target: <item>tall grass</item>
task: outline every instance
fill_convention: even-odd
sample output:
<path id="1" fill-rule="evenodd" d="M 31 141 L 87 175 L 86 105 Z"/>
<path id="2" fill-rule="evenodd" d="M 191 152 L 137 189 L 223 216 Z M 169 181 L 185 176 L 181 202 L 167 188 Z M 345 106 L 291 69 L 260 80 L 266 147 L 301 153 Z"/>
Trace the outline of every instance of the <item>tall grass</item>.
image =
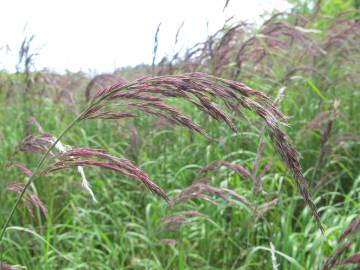
<path id="1" fill-rule="evenodd" d="M 5 143 L 0 145 L 2 171 L 0 216 L 4 225 L 1 236 L 3 269 L 9 269 L 10 265 L 23 265 L 30 269 L 330 269 L 351 269 L 359 263 L 358 242 L 360 187 L 359 165 L 359 110 L 355 103 L 359 97 L 356 59 L 360 56 L 357 46 L 359 24 L 340 13 L 331 25 L 320 13 L 309 18 L 291 14 L 274 16 L 258 29 L 248 29 L 242 23 L 221 29 L 212 39 L 189 50 L 183 58 L 179 54 L 169 62 L 169 70 L 179 75 L 140 78 L 127 84 L 121 82 L 92 95 L 90 103 L 85 105 L 85 88 L 73 83 L 76 103 L 74 112 L 69 112 L 67 103 L 63 104 L 41 92 L 52 85 L 49 79 L 34 80 L 31 90 L 35 94 L 24 101 L 32 108 L 33 117 L 25 134 L 24 123 L 27 118 L 21 98 L 21 91 L 27 91 L 26 84 L 16 75 L 2 74 L 1 93 L 3 104 L 0 108 L 0 136 Z M 282 103 L 273 103 L 268 96 L 275 97 L 281 87 L 284 95 Z M 147 72 L 167 73 L 166 61 Z M 201 73 L 179 74 L 193 70 L 205 71 L 223 78 Z M 286 119 L 280 111 L 288 116 L 289 127 L 282 126 Z M 37 76 L 44 78 L 55 78 L 45 73 Z M 73 120 L 75 111 L 83 111 Z M 154 197 L 147 189 L 158 195 Z"/>

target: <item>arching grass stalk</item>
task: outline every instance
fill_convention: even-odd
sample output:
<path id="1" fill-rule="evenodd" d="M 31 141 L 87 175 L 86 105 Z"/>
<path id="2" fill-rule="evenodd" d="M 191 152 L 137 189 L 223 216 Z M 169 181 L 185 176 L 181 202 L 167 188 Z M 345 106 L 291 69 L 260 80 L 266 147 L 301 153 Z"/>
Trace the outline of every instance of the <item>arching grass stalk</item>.
<path id="1" fill-rule="evenodd" d="M 1 254 L 0 258 L 0 262 L 2 265 L 2 258 L 3 254 L 2 249 L 2 243 L 6 230 L 10 223 L 18 206 L 19 205 L 27 190 L 34 180 L 40 171 L 41 167 L 51 152 L 55 147 L 58 142 L 65 136 L 67 132 L 83 119 L 83 117 L 91 108 L 95 106 L 103 100 L 103 98 L 106 98 L 106 95 L 101 98 L 97 100 L 92 99 L 86 109 L 77 116 L 64 130 L 56 139 L 50 146 L 40 160 L 38 164 L 32 174 L 28 179 L 22 191 L 18 197 L 12 209 L 3 226 L 1 230 L 0 237 L 0 250 Z M 126 87 L 130 87 L 130 86 L 135 83 L 131 83 L 126 85 Z"/>

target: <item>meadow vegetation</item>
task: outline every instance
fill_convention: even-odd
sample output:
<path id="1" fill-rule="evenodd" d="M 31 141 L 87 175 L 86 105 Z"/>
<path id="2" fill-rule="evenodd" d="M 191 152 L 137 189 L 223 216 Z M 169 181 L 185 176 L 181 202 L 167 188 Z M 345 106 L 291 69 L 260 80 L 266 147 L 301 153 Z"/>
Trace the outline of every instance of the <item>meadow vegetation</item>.
<path id="1" fill-rule="evenodd" d="M 110 74 L 101 74 L 92 78 L 82 73 L 55 74 L 46 70 L 36 71 L 32 69 L 31 39 L 25 39 L 20 51 L 19 72 L 0 72 L 0 200 L 1 252 L 0 269 L 181 269 L 359 269 L 360 265 L 360 75 L 360 19 L 358 1 L 319 1 L 295 1 L 292 12 L 270 14 L 261 25 L 229 21 L 220 30 L 203 42 L 157 61 L 155 43 L 153 64 L 119 69 Z M 161 42 L 161 29 L 159 25 L 155 40 Z"/>

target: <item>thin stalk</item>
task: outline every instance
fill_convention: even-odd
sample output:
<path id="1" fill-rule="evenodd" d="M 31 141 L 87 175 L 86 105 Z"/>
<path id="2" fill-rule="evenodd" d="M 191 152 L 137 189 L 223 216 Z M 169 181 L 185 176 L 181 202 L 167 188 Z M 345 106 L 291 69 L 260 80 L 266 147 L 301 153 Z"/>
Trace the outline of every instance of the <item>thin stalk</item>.
<path id="1" fill-rule="evenodd" d="M 87 110 L 85 110 L 85 111 L 76 117 L 66 128 L 59 136 L 42 157 L 34 171 L 32 175 L 30 176 L 17 200 L 14 205 L 7 219 L 2 228 L 0 236 L 0 248 L 7 228 L 20 202 L 25 194 L 25 193 L 39 172 L 41 167 L 50 153 L 54 148 L 56 145 L 71 128 L 80 120 L 83 115 Z M 2 257 L 3 253 L 0 249 L 1 255 L 1 259 Z"/>
<path id="2" fill-rule="evenodd" d="M 42 157 L 34 171 L 32 175 L 30 176 L 23 189 L 16 201 L 1 230 L 0 237 L 0 269 L 2 269 L 3 255 L 2 247 L 2 243 L 6 230 L 9 225 L 20 202 L 24 196 L 27 190 L 37 176 L 39 172 L 41 167 L 50 153 L 56 145 L 71 128 L 82 119 L 82 118 L 90 108 L 98 104 L 109 96 L 115 91 L 117 91 L 122 88 L 128 88 L 137 83 L 135 82 L 124 85 L 124 86 L 117 88 L 101 97 L 99 100 L 95 100 L 90 103 L 87 108 L 74 119 L 57 138 Z"/>

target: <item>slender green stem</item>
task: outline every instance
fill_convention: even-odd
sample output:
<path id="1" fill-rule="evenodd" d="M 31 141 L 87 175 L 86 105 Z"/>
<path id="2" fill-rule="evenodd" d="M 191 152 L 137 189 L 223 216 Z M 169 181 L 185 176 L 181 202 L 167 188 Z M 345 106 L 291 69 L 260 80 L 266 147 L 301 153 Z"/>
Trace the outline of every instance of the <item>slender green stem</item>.
<path id="1" fill-rule="evenodd" d="M 0 269 L 2 269 L 3 257 L 2 242 L 6 232 L 6 230 L 9 225 L 20 202 L 24 196 L 26 191 L 34 180 L 38 175 L 40 171 L 41 167 L 49 155 L 56 145 L 63 137 L 75 124 L 81 120 L 83 116 L 87 113 L 90 108 L 97 105 L 117 91 L 128 88 L 139 82 L 134 80 L 134 82 L 124 85 L 114 89 L 108 93 L 105 94 L 98 99 L 93 100 L 84 111 L 77 116 L 66 128 L 57 138 L 42 157 L 32 174 L 29 178 L 20 194 L 4 224 L 1 230 L 0 237 Z"/>

